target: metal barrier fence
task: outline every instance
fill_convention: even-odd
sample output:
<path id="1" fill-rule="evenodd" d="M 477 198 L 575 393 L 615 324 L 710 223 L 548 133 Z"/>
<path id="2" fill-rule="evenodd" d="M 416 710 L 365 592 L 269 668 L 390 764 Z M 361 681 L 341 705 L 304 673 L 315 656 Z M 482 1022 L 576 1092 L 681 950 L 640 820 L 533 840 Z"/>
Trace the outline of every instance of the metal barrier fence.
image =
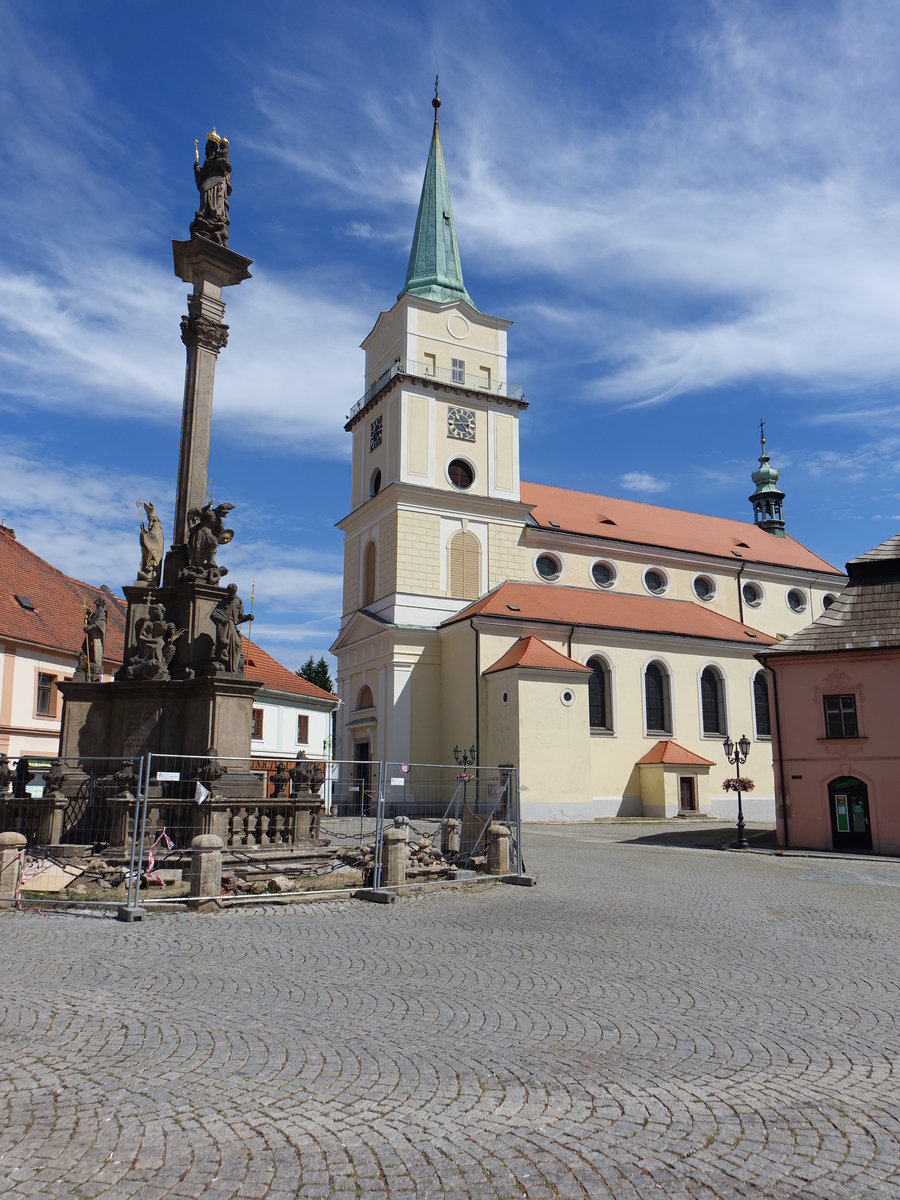
<path id="1" fill-rule="evenodd" d="M 505 825 L 510 832 L 510 871 L 516 874 L 522 874 L 521 824 L 518 770 L 512 767 L 493 768 L 439 764 L 384 763 L 382 772 L 376 833 L 375 889 L 383 886 L 382 846 L 385 826 L 397 822 L 408 823 L 410 831 L 408 879 L 425 881 L 443 872 L 445 867 L 464 867 L 468 864 L 481 865 L 478 860 L 487 854 L 488 830 L 493 822 Z"/>
<path id="2" fill-rule="evenodd" d="M 187 876 L 191 844 L 195 836 L 214 833 L 224 844 L 223 883 L 235 894 L 263 890 L 277 876 L 281 891 L 325 891 L 360 886 L 374 862 L 374 844 L 380 763 L 258 755 L 240 759 L 214 756 L 176 756 L 148 754 L 139 838 L 143 859 L 153 855 L 152 870 L 143 872 L 144 883 L 166 882 L 163 872 L 170 868 Z M 136 907 L 142 883 L 140 874 L 133 872 L 137 884 L 128 904 Z M 143 903 L 172 897 L 172 891 L 146 895 Z"/>
<path id="3" fill-rule="evenodd" d="M 22 877 L 30 893 L 37 893 L 42 904 L 58 901 L 71 886 L 82 902 L 114 904 L 118 899 L 112 894 L 121 888 L 133 857 L 133 843 L 138 826 L 144 759 L 122 757 L 63 759 L 31 755 L 12 760 L 0 755 L 0 831 L 19 834 L 26 840 L 22 853 Z"/>
<path id="4" fill-rule="evenodd" d="M 73 903 L 115 906 L 134 913 L 139 905 L 186 899 L 192 865 L 192 841 L 200 834 L 221 837 L 223 894 L 238 897 L 248 893 L 329 891 L 383 886 L 382 852 L 385 829 L 396 821 L 410 826 L 407 878 L 411 882 L 431 883 L 468 867 L 483 868 L 493 821 L 509 828 L 510 871 L 522 874 L 521 828 L 517 769 L 256 756 L 226 759 L 213 754 L 192 757 L 149 754 L 144 757 L 70 760 L 0 757 L 0 831 L 24 835 L 22 903 Z"/>

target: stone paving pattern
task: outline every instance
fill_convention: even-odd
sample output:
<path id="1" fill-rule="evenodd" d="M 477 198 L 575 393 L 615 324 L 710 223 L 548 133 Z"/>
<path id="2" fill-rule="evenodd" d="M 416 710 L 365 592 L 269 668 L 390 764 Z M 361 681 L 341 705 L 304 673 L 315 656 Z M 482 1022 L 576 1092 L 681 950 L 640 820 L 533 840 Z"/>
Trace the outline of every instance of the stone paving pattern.
<path id="1" fill-rule="evenodd" d="M 851 1198 L 900 1195 L 898 1062 L 900 866 L 891 862 L 791 858 L 624 844 L 620 826 L 526 827 L 526 865 L 541 878 L 536 890 L 498 885 L 485 891 L 432 894 L 381 907 L 352 901 L 202 914 L 155 915 L 139 926 L 75 915 L 0 914 L 0 1195 L 19 1198 L 327 1198 L 696 1197 Z"/>

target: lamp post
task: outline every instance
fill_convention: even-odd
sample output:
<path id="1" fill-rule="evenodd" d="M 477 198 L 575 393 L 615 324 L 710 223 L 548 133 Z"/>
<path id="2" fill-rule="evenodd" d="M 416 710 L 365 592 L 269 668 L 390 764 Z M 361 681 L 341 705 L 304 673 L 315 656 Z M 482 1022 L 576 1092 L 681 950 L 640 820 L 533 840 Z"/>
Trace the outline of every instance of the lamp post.
<path id="1" fill-rule="evenodd" d="M 744 817 L 742 807 L 742 791 L 740 769 L 749 756 L 750 741 L 744 734 L 736 744 L 729 737 L 725 738 L 723 744 L 726 758 L 729 763 L 734 765 L 736 772 L 736 785 L 738 808 L 737 830 L 738 836 L 735 848 L 749 848 L 749 842 L 746 835 Z"/>

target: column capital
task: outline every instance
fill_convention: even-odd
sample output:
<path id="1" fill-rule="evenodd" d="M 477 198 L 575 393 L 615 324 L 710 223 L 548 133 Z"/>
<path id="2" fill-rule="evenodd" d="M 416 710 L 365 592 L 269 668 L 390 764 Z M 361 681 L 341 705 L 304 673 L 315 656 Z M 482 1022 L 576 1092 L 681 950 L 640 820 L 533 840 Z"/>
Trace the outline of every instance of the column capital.
<path id="1" fill-rule="evenodd" d="M 181 337 L 184 344 L 188 347 L 198 347 L 211 351 L 216 355 L 227 345 L 229 330 L 229 326 L 207 316 L 195 313 L 181 317 Z"/>

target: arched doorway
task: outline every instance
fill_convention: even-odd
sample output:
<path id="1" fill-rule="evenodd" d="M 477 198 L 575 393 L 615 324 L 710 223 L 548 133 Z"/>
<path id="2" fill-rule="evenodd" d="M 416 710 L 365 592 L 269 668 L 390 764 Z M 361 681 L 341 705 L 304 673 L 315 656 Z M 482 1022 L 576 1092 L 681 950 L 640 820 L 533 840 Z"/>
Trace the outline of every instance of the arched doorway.
<path id="1" fill-rule="evenodd" d="M 843 777 L 831 781 L 828 786 L 829 804 L 834 849 L 861 852 L 871 852 L 872 848 L 867 787 L 864 782 L 854 777 Z"/>

